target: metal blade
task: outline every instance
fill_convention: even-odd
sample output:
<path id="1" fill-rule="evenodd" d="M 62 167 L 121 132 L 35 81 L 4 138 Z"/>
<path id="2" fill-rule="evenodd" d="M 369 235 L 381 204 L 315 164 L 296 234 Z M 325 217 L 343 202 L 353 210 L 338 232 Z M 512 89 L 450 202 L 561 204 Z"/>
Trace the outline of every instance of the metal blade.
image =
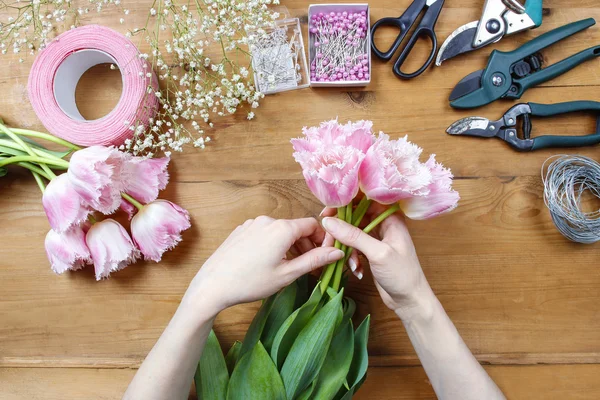
<path id="1" fill-rule="evenodd" d="M 490 126 L 491 122 L 487 118 L 479 117 L 468 117 L 455 122 L 447 129 L 447 133 L 453 135 L 474 136 L 487 138 L 496 136 L 498 129 L 495 125 Z"/>
<path id="2" fill-rule="evenodd" d="M 477 31 L 479 23 L 478 21 L 474 21 L 459 28 L 452 33 L 441 46 L 437 56 L 436 63 L 437 66 L 441 66 L 443 62 L 460 54 L 475 50 L 477 49 L 473 45 L 473 44 Z"/>
<path id="3" fill-rule="evenodd" d="M 450 96 L 450 101 L 453 101 L 457 99 L 475 91 L 482 87 L 481 80 L 484 70 L 479 70 L 470 74 L 461 80 L 456 86 L 452 92 Z"/>

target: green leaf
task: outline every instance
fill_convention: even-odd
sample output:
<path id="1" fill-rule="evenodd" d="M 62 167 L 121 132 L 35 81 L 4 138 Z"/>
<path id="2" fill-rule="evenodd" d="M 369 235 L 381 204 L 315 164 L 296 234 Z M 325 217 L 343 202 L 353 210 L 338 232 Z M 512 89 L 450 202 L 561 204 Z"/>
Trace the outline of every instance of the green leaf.
<path id="1" fill-rule="evenodd" d="M 347 319 L 351 319 L 354 315 L 356 308 L 356 304 L 354 300 L 346 296 L 343 300 L 343 308 L 344 312 L 343 321 L 346 321 Z"/>
<path id="2" fill-rule="evenodd" d="M 315 388 L 316 381 L 313 381 L 308 388 L 304 390 L 305 391 L 301 393 L 296 400 L 306 400 L 310 399 L 313 392 Z"/>
<path id="3" fill-rule="evenodd" d="M 342 310 L 341 301 L 343 297 L 343 289 L 337 296 L 325 304 L 304 327 L 294 342 L 285 361 L 281 370 L 281 376 L 285 386 L 288 399 L 293 400 L 309 386 L 319 373 L 324 362 L 336 327 L 342 318 Z"/>
<path id="4" fill-rule="evenodd" d="M 4 176 L 8 173 L 8 169 L 5 167 L 0 167 L 0 177 L 3 177 Z"/>
<path id="5" fill-rule="evenodd" d="M 354 347 L 354 332 L 351 320 L 347 319 L 342 322 L 342 326 L 339 331 L 333 338 L 331 344 L 320 373 L 318 377 L 313 397 L 315 399 L 332 399 L 341 388 L 349 371 L 353 357 Z"/>
<path id="6" fill-rule="evenodd" d="M 10 147 L 2 146 L 0 144 L 0 153 L 7 154 L 13 156 L 27 155 L 29 154 L 24 151 L 20 150 L 11 148 Z"/>
<path id="7" fill-rule="evenodd" d="M 231 377 L 227 394 L 227 400 L 286 400 L 286 395 L 284 386 L 280 376 L 273 362 L 260 341 L 253 347 L 252 351 L 242 357 L 235 368 Z"/>
<path id="8" fill-rule="evenodd" d="M 236 341 L 232 346 L 225 357 L 225 360 L 229 374 L 231 375 L 239 359 L 239 357 L 242 345 L 242 342 L 238 341 Z"/>
<path id="9" fill-rule="evenodd" d="M 368 315 L 355 331 L 354 340 L 354 353 L 351 365 L 346 379 L 350 388 L 346 393 L 344 389 L 340 390 L 335 398 L 341 400 L 347 400 L 351 399 L 353 394 L 359 389 L 366 379 L 366 374 L 368 367 L 368 352 L 367 348 L 370 322 L 370 315 Z"/>
<path id="10" fill-rule="evenodd" d="M 317 284 L 307 302 L 291 314 L 285 321 L 280 328 L 273 342 L 271 350 L 271 357 L 279 370 L 284 362 L 292 346 L 298 335 L 318 309 L 322 295 L 319 285 Z"/>
<path id="11" fill-rule="evenodd" d="M 23 136 L 19 136 L 21 140 L 26 143 L 31 147 L 39 149 L 51 154 L 62 159 L 68 155 L 72 152 L 71 150 L 63 152 L 53 151 L 47 149 L 42 145 L 31 139 Z M 12 141 L 14 140 L 5 134 L 0 134 L 0 139 L 3 139 Z M 24 150 L 20 155 L 27 154 Z M 18 150 L 10 149 L 17 152 L 22 150 Z"/>
<path id="12" fill-rule="evenodd" d="M 207 340 L 194 377 L 198 400 L 224 400 L 226 399 L 229 376 L 226 363 L 218 340 L 212 329 Z"/>
<path id="13" fill-rule="evenodd" d="M 268 317 L 275 301 L 276 295 L 273 295 L 264 300 L 259 310 L 250 325 L 243 341 L 239 357 L 242 357 L 253 349 L 255 345 L 260 339 Z"/>
<path id="14" fill-rule="evenodd" d="M 294 310 L 294 306 L 297 292 L 298 284 L 294 282 L 279 292 L 275 298 L 272 308 L 268 316 L 260 339 L 267 351 L 270 352 L 272 346 L 276 335 L 281 326 Z"/>

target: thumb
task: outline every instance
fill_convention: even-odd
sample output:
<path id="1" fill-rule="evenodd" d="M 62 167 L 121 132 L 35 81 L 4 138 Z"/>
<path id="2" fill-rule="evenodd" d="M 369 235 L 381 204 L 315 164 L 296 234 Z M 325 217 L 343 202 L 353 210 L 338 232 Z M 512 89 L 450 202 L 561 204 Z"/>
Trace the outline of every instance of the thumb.
<path id="1" fill-rule="evenodd" d="M 330 247 L 319 247 L 313 249 L 290 261 L 286 264 L 285 268 L 294 276 L 294 280 L 308 273 L 321 267 L 342 259 L 346 255 L 341 250 Z"/>
<path id="2" fill-rule="evenodd" d="M 383 250 L 384 244 L 364 232 L 360 229 L 337 218 L 328 217 L 323 219 L 322 224 L 326 231 L 342 243 L 348 246 L 356 249 L 363 253 L 366 257 L 370 259 L 379 254 Z"/>

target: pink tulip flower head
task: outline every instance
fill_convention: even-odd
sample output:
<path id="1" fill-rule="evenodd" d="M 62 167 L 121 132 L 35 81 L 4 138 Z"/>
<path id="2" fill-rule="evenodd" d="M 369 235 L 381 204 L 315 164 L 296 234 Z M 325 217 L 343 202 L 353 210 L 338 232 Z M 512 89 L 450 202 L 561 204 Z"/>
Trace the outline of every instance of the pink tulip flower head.
<path id="1" fill-rule="evenodd" d="M 74 226 L 61 234 L 51 229 L 48 233 L 45 240 L 45 250 L 53 271 L 58 274 L 61 274 L 68 270 L 77 270 L 83 268 L 86 264 L 91 263 L 91 258 L 90 253 L 86 244 L 84 230 L 79 226 Z"/>
<path id="2" fill-rule="evenodd" d="M 121 199 L 120 193 L 124 190 L 123 174 L 125 155 L 114 148 L 99 146 L 92 146 L 74 153 L 71 158 L 68 173 L 69 178 L 74 189 L 88 206 L 108 215 L 112 213 L 119 207 Z"/>
<path id="3" fill-rule="evenodd" d="M 52 229 L 58 233 L 62 233 L 74 226 L 84 222 L 91 211 L 86 205 L 82 204 L 82 200 L 71 184 L 67 174 L 62 174 L 53 179 L 46 188 L 43 195 L 42 202 L 43 206 Z"/>
<path id="4" fill-rule="evenodd" d="M 169 176 L 167 169 L 170 159 L 166 157 L 160 158 L 153 158 L 131 157 L 125 162 L 124 173 L 124 179 L 127 193 L 137 200 L 143 203 L 148 203 L 157 199 L 160 190 L 165 189 L 169 181 Z"/>
<path id="5" fill-rule="evenodd" d="M 87 233 L 86 240 L 94 266 L 96 279 L 99 280 L 106 278 L 113 272 L 119 271 L 135 261 L 139 256 L 139 252 L 124 227 L 117 222 L 111 219 L 107 219 L 99 222 L 94 223 Z"/>
<path id="6" fill-rule="evenodd" d="M 431 172 L 433 178 L 432 182 L 428 187 L 429 193 L 424 196 L 417 196 L 401 200 L 400 206 L 405 215 L 409 218 L 416 220 L 423 220 L 432 218 L 455 209 L 460 198 L 459 193 L 452 189 L 452 181 L 453 177 L 451 171 L 435 161 L 435 155 L 431 155 L 430 159 L 424 164 Z"/>
<path id="7" fill-rule="evenodd" d="M 157 200 L 144 206 L 133 218 L 131 224 L 132 238 L 146 259 L 152 260 L 156 262 L 160 261 L 164 252 L 173 248 L 181 241 L 181 232 L 191 227 L 189 214 L 186 210 L 171 202 L 164 200 Z"/>
<path id="8" fill-rule="evenodd" d="M 371 132 L 371 123 L 365 121 L 354 124 L 340 125 L 336 120 L 322 123 L 318 128 L 314 127 L 303 129 L 304 138 L 292 139 L 292 144 L 295 151 L 294 158 L 302 167 L 304 177 L 310 190 L 323 204 L 329 207 L 342 207 L 350 203 L 358 193 L 359 184 L 358 179 L 358 171 L 368 149 L 373 144 L 374 138 Z"/>
<path id="9" fill-rule="evenodd" d="M 432 172 L 418 160 L 423 150 L 409 141 L 406 137 L 395 140 L 390 140 L 388 135 L 380 133 L 378 138 L 368 151 L 365 158 L 360 167 L 360 186 L 365 195 L 370 199 L 386 205 L 393 204 L 404 198 L 427 194 L 429 185 L 432 181 Z"/>

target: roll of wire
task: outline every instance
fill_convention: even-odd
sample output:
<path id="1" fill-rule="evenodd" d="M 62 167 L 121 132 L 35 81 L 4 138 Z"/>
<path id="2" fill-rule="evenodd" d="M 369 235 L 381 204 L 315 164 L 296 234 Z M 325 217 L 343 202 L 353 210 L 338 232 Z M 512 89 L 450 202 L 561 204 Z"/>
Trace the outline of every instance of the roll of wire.
<path id="1" fill-rule="evenodd" d="M 584 197 L 588 195 L 600 200 L 600 164 L 588 157 L 567 155 L 559 155 L 548 158 L 542 168 L 542 178 L 544 186 L 544 201 L 550 212 L 554 223 L 558 230 L 567 238 L 574 242 L 586 244 L 590 244 L 600 241 L 600 208 L 594 211 L 584 211 L 582 208 Z"/>

